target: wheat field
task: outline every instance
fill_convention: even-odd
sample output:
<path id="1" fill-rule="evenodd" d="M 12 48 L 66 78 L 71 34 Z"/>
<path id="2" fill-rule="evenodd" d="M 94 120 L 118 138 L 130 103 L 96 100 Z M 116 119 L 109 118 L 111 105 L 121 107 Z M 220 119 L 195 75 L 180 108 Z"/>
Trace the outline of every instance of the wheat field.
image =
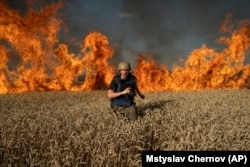
<path id="1" fill-rule="evenodd" d="M 138 109 L 142 115 L 136 122 L 129 122 L 125 120 L 117 119 L 110 109 L 106 91 L 102 90 L 95 91 L 73 92 L 62 91 L 60 92 L 36 92 L 16 94 L 10 94 L 0 95 L 0 161 L 3 166 L 99 166 L 141 166 L 141 150 L 250 150 L 250 89 L 242 89 L 240 90 L 206 90 L 195 92 L 151 92 L 145 93 L 146 97 L 143 101 L 137 97 L 136 98 Z"/>

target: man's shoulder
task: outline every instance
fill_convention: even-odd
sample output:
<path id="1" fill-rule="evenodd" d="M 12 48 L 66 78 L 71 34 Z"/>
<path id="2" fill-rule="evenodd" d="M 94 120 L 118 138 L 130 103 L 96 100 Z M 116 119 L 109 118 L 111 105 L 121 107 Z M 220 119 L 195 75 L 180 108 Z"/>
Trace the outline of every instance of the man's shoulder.
<path id="1" fill-rule="evenodd" d="M 114 75 L 112 81 L 119 81 L 120 79 L 120 75 L 116 74 L 118 75 Z"/>
<path id="2" fill-rule="evenodd" d="M 136 76 L 132 74 L 130 74 L 132 80 L 137 80 Z"/>

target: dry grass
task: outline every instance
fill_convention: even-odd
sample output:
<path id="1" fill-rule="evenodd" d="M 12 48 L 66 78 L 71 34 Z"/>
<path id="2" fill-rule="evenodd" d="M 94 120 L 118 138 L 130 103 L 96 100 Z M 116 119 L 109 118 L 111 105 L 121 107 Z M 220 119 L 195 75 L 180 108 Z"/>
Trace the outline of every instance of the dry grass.
<path id="1" fill-rule="evenodd" d="M 250 150 L 250 90 L 243 90 L 224 90 L 192 92 L 183 92 L 169 93 L 163 92 L 151 93 L 147 93 L 145 100 L 137 99 L 139 110 L 147 113 L 144 117 L 133 123 L 129 123 L 123 120 L 118 120 L 111 112 L 109 108 L 109 102 L 106 97 L 106 91 L 78 92 L 53 92 L 0 95 L 0 162 L 2 162 L 2 166 L 141 166 L 141 150 Z"/>

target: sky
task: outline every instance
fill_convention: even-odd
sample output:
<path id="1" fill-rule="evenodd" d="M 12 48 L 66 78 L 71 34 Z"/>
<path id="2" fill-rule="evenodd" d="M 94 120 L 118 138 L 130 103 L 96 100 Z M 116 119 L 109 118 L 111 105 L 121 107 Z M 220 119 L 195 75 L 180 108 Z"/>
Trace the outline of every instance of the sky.
<path id="1" fill-rule="evenodd" d="M 199 48 L 204 44 L 210 48 L 214 48 L 219 50 L 222 46 L 215 41 L 223 35 L 220 31 L 220 26 L 223 22 L 228 14 L 233 14 L 232 20 L 236 23 L 241 20 L 246 19 L 250 19 L 250 0 L 62 0 L 63 4 L 63 8 L 59 10 L 59 15 L 64 20 L 67 31 L 59 33 L 59 38 L 69 46 L 71 52 L 80 52 L 79 44 L 87 34 L 93 31 L 98 31 L 108 37 L 110 44 L 115 50 L 114 61 L 123 60 L 130 61 L 133 66 L 139 54 L 144 53 L 150 53 L 155 61 L 161 65 L 165 65 L 170 68 L 182 58 L 186 59 L 192 50 Z M 19 10 L 25 14 L 26 7 L 25 0 L 8 0 L 9 6 Z M 39 5 L 45 5 L 51 3 L 57 2 L 57 0 L 42 0 Z M 80 42 L 72 42 L 72 39 Z"/>

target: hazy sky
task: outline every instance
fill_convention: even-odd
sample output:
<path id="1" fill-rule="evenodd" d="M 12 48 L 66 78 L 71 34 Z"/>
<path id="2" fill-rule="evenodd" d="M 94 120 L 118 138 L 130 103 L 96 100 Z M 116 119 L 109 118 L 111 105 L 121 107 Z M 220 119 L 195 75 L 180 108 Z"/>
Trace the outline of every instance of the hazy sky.
<path id="1" fill-rule="evenodd" d="M 199 48 L 204 44 L 213 48 L 218 48 L 222 46 L 214 42 L 222 35 L 219 30 L 222 23 L 225 19 L 227 14 L 233 14 L 233 21 L 236 22 L 243 19 L 250 19 L 250 0 L 62 0 L 64 5 L 59 12 L 61 17 L 65 21 L 68 31 L 59 35 L 63 42 L 67 42 L 72 52 L 79 52 L 80 46 L 68 40 L 74 38 L 80 43 L 88 33 L 95 30 L 101 32 L 109 38 L 110 43 L 115 50 L 115 56 L 120 56 L 129 61 L 134 61 L 139 53 L 152 53 L 154 58 L 158 63 L 166 65 L 169 67 L 181 57 L 186 58 L 193 49 Z M 25 0 L 10 0 L 9 3 L 12 7 L 25 11 Z M 41 4 L 52 3 L 52 0 L 50 0 L 40 2 Z"/>

